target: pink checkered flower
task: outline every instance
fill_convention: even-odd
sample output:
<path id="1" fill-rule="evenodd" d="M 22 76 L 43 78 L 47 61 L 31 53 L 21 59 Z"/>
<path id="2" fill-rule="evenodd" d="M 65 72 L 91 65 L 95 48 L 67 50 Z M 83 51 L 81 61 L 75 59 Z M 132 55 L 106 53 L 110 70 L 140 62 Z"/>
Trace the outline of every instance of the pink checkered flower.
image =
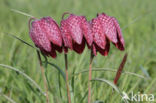
<path id="1" fill-rule="evenodd" d="M 37 47 L 46 55 L 48 56 L 49 55 L 54 58 L 56 57 L 56 49 L 58 52 L 62 52 L 62 38 L 60 30 L 56 22 L 50 17 L 44 17 L 40 19 L 34 19 L 34 21 L 32 21 L 29 33 L 32 40 L 36 46 Z M 31 18 L 30 21 L 32 20 Z"/>
<path id="2" fill-rule="evenodd" d="M 78 53 L 82 53 L 85 47 L 85 43 L 87 43 L 87 45 L 91 46 L 93 41 L 93 37 L 91 28 L 91 24 L 86 20 L 85 16 L 77 16 L 73 14 L 68 13 L 69 15 L 70 16 L 66 19 L 64 19 L 64 15 L 67 13 L 64 13 L 63 16 L 63 18 L 61 22 L 61 32 L 63 39 L 64 43 L 64 47 L 69 48 L 72 50 L 76 51 Z"/>
<path id="3" fill-rule="evenodd" d="M 93 49 L 92 47 L 93 51 L 93 52 L 95 56 L 97 51 L 101 53 L 100 54 L 104 55 L 104 56 L 108 55 L 109 50 L 110 46 L 110 42 L 111 42 L 120 50 L 124 50 L 124 45 L 125 45 L 121 30 L 119 25 L 117 21 L 114 17 L 111 17 L 103 13 L 102 14 L 98 14 L 96 18 L 92 19 L 91 23 L 92 23 L 93 40 Z"/>

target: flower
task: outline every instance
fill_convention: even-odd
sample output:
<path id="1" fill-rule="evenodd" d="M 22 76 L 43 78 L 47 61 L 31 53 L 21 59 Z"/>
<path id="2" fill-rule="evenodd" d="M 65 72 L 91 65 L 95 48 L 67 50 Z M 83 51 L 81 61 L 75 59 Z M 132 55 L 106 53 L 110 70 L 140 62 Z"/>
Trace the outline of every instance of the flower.
<path id="1" fill-rule="evenodd" d="M 36 46 L 37 47 L 41 50 L 41 52 L 48 56 L 50 55 L 51 57 L 55 58 L 56 56 L 56 49 L 58 52 L 62 52 L 62 38 L 61 33 L 59 27 L 55 21 L 50 17 L 44 17 L 40 19 L 34 19 L 34 21 L 32 21 L 31 25 L 32 26 L 28 28 L 30 29 L 29 33 L 32 40 Z M 31 18 L 30 21 L 32 20 Z"/>
<path id="2" fill-rule="evenodd" d="M 72 50 L 73 50 L 80 54 L 81 53 L 82 53 L 85 47 L 85 43 L 86 43 L 90 46 L 91 46 L 93 41 L 93 37 L 91 29 L 91 24 L 86 20 L 85 16 L 77 16 L 73 14 L 69 14 L 68 12 L 69 15 L 67 19 L 64 19 L 64 15 L 68 13 L 64 13 L 62 17 L 61 25 L 60 29 L 61 27 L 61 32 L 63 39 L 64 43 L 64 47 L 69 48 Z"/>
<path id="3" fill-rule="evenodd" d="M 123 49 L 124 51 L 124 45 L 125 45 L 121 30 L 117 20 L 113 17 L 111 17 L 107 15 L 105 13 L 99 14 L 98 14 L 96 18 L 92 19 L 91 23 L 92 23 L 93 40 L 93 42 L 92 49 L 95 56 L 97 51 L 101 53 L 100 54 L 104 55 L 104 56 L 108 55 L 109 50 L 110 46 L 110 42 L 112 42 L 118 49 L 122 51 Z"/>

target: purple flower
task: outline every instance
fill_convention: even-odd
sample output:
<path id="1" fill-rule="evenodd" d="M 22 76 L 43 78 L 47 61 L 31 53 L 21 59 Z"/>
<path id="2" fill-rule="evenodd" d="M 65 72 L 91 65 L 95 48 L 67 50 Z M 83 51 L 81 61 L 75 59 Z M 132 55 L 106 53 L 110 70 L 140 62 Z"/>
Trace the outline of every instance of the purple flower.
<path id="1" fill-rule="evenodd" d="M 121 30 L 119 25 L 117 21 L 114 17 L 111 17 L 103 13 L 102 14 L 98 14 L 96 18 L 92 19 L 91 23 L 92 23 L 93 40 L 93 49 L 92 47 L 93 51 L 93 52 L 95 56 L 97 51 L 101 53 L 100 54 L 104 55 L 104 56 L 108 55 L 109 50 L 110 46 L 110 42 L 111 42 L 120 50 L 124 50 L 124 39 L 123 39 Z"/>
<path id="2" fill-rule="evenodd" d="M 90 46 L 91 46 L 93 41 L 93 37 L 91 28 L 91 24 L 86 20 L 85 16 L 77 16 L 73 14 L 69 14 L 69 17 L 66 19 L 62 19 L 61 24 L 61 33 L 63 38 L 64 44 L 65 47 L 75 51 L 78 53 L 82 53 L 85 47 L 85 43 L 86 43 Z M 64 15 L 63 16 L 64 18 Z"/>
<path id="3" fill-rule="evenodd" d="M 62 52 L 62 39 L 60 30 L 56 22 L 50 17 L 44 17 L 40 19 L 34 19 L 36 20 L 32 21 L 29 33 L 32 40 L 36 46 L 37 47 L 46 55 L 49 56 L 49 55 L 54 58 L 56 57 L 56 49 L 58 52 Z"/>

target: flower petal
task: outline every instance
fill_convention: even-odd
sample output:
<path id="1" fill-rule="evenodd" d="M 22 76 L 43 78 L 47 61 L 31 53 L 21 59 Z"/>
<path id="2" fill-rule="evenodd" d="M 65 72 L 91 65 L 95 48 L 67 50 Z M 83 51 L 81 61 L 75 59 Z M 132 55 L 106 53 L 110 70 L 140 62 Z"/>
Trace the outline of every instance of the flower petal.
<path id="1" fill-rule="evenodd" d="M 41 26 L 44 32 L 46 32 L 47 36 L 49 40 L 50 41 L 55 44 L 59 46 L 62 46 L 62 39 L 60 30 L 56 22 L 50 17 L 45 17 L 41 19 Z"/>
<path id="2" fill-rule="evenodd" d="M 68 52 L 68 48 L 67 47 L 63 47 L 64 53 L 67 54 Z"/>
<path id="3" fill-rule="evenodd" d="M 112 17 L 105 15 L 107 14 L 101 13 L 103 14 L 98 15 L 98 19 L 99 18 L 103 28 L 105 34 L 108 39 L 114 43 L 117 43 L 117 35 L 116 28 L 112 19 Z"/>
<path id="4" fill-rule="evenodd" d="M 64 44 L 64 46 L 69 48 L 72 49 L 73 49 L 72 44 L 72 38 L 70 34 L 70 32 L 67 21 L 66 20 L 62 20 L 61 23 L 61 33 L 63 38 Z"/>
<path id="5" fill-rule="evenodd" d="M 49 54 L 51 57 L 56 58 L 57 54 L 56 56 L 56 52 L 55 49 L 52 48 L 51 52 Z"/>
<path id="6" fill-rule="evenodd" d="M 35 45 L 41 49 L 43 49 L 48 52 L 52 51 L 51 50 L 51 44 L 47 37 L 45 33 L 42 29 L 40 25 L 40 20 L 36 20 L 32 22 L 32 27 L 30 29 L 30 33 L 29 33 L 32 40 L 35 44 Z"/>
<path id="7" fill-rule="evenodd" d="M 56 50 L 60 53 L 62 52 L 62 47 L 59 46 L 51 43 L 53 49 Z"/>
<path id="8" fill-rule="evenodd" d="M 112 18 L 112 19 L 115 25 L 117 32 L 117 37 L 118 41 L 119 42 L 115 43 L 115 46 L 121 50 L 124 50 L 124 46 L 125 46 L 124 40 L 122 34 L 118 21 L 113 17 Z"/>
<path id="9" fill-rule="evenodd" d="M 80 45 L 75 42 L 73 44 L 73 50 L 80 54 L 82 53 L 85 47 L 85 39 L 83 39 L 82 43 Z"/>
<path id="10" fill-rule="evenodd" d="M 93 35 L 94 39 L 93 37 L 95 43 L 101 48 L 104 49 L 106 44 L 106 38 L 102 27 L 101 22 L 99 19 L 100 18 L 95 18 L 93 19 L 92 20 L 92 29 Z"/>
<path id="11" fill-rule="evenodd" d="M 82 21 L 81 25 L 82 31 L 86 40 L 90 47 L 92 45 L 93 39 L 93 35 L 91 25 L 86 19 L 85 17 L 82 17 Z"/>
<path id="12" fill-rule="evenodd" d="M 108 55 L 110 48 L 110 43 L 107 39 L 107 42 L 104 53 L 103 55 L 106 56 Z"/>
<path id="13" fill-rule="evenodd" d="M 68 22 L 68 24 L 71 35 L 74 40 L 77 44 L 81 44 L 82 42 L 83 36 L 81 26 L 81 20 L 82 20 L 81 16 L 77 16 L 72 14 L 66 19 Z"/>
<path id="14" fill-rule="evenodd" d="M 110 43 L 107 39 L 107 41 L 105 49 L 100 48 L 99 46 L 95 44 L 95 47 L 96 49 L 101 55 L 106 56 L 108 55 L 110 47 Z"/>

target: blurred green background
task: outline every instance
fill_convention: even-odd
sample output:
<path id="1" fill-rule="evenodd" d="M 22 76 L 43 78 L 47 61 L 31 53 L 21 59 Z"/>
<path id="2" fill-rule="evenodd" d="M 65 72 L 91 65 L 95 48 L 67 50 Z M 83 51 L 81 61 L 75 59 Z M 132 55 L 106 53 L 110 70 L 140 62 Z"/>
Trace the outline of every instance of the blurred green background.
<path id="1" fill-rule="evenodd" d="M 143 79 L 135 76 L 124 74 L 121 77 L 118 83 L 120 90 L 124 91 L 130 95 L 131 92 L 138 93 L 154 94 L 156 97 L 156 18 L 156 0 L 0 0 L 0 64 L 3 64 L 11 66 L 25 73 L 30 77 L 44 90 L 43 80 L 41 76 L 41 72 L 39 66 L 39 64 L 36 53 L 34 49 L 7 35 L 6 33 L 9 33 L 15 35 L 20 38 L 33 45 L 28 32 L 28 21 L 30 17 L 11 11 L 11 9 L 15 9 L 29 14 L 34 16 L 38 18 L 46 16 L 50 16 L 57 21 L 58 24 L 60 24 L 62 14 L 67 11 L 79 15 L 85 15 L 89 21 L 90 20 L 95 17 L 97 13 L 101 13 L 104 12 L 111 16 L 113 16 L 117 18 L 122 29 L 122 30 L 126 45 L 126 49 L 124 53 L 118 50 L 111 44 L 110 54 L 106 57 L 99 55 L 94 59 L 93 68 L 107 68 L 117 70 L 125 52 L 129 53 L 128 54 L 128 59 L 125 66 L 124 70 L 142 75 L 151 79 Z M 9 100 L 11 99 L 17 103 L 45 103 L 45 98 L 36 88 L 31 82 L 17 72 L 15 72 L 0 65 L 0 103 L 10 103 Z M 73 52 L 69 52 L 68 58 L 69 60 L 69 73 L 70 87 L 72 99 L 72 103 L 87 103 L 87 91 L 88 73 L 78 74 L 80 75 L 73 76 L 73 74 L 89 68 L 89 57 L 90 51 L 86 48 L 83 54 L 79 55 Z M 67 103 L 67 99 L 65 83 L 63 79 L 55 68 L 49 65 L 48 66 L 47 71 L 47 75 L 51 89 L 49 91 L 50 99 L 50 103 Z M 121 98 L 119 94 L 115 92 L 112 92 L 112 87 L 105 83 L 101 82 L 92 82 L 92 101 L 102 101 L 97 103 L 122 103 Z M 115 72 L 105 71 L 97 71 L 93 73 L 93 78 L 104 78 L 108 80 L 113 82 L 115 76 Z M 64 71 L 64 55 L 59 53 L 56 59 L 48 58 L 49 61 L 57 65 Z"/>

